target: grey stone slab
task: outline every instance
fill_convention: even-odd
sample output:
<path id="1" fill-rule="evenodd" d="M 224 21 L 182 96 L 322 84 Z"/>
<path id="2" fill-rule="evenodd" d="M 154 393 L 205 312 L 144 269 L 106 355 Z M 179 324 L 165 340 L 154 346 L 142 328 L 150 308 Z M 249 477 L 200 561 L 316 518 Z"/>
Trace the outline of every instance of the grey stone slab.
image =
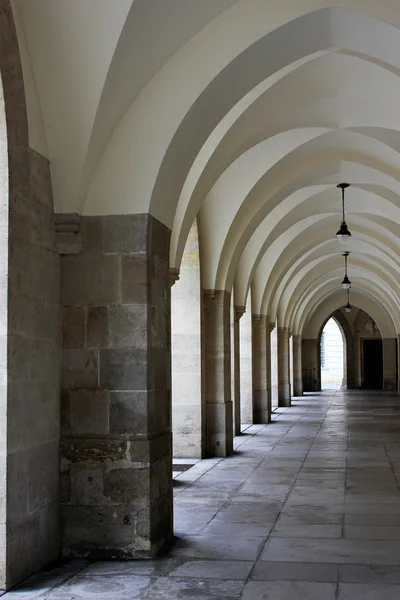
<path id="1" fill-rule="evenodd" d="M 234 537 L 230 536 L 226 538 L 219 535 L 198 535 L 194 536 L 189 536 L 178 541 L 170 552 L 173 557 L 202 558 L 220 560 L 237 560 L 254 561 L 258 556 L 260 551 L 265 543 L 265 538 L 248 538 Z"/>
<path id="2" fill-rule="evenodd" d="M 176 568 L 171 570 L 169 574 L 170 576 L 186 578 L 191 577 L 205 579 L 236 580 L 246 580 L 254 564 L 253 561 L 243 561 L 198 560 L 194 561 L 187 561 Z"/>
<path id="3" fill-rule="evenodd" d="M 102 600 L 132 600 L 136 598 L 142 598 L 144 593 L 149 587 L 152 581 L 149 577 L 129 577 L 116 575 L 112 577 L 106 576 L 79 576 L 75 577 L 59 588 L 49 593 L 46 600 L 87 600 L 91 599 Z"/>
<path id="4" fill-rule="evenodd" d="M 221 581 L 209 579 L 205 579 L 165 577 L 160 577 L 150 588 L 145 597 L 148 600 L 202 600 L 210 599 L 221 600 L 241 600 L 244 583 L 239 581 Z M 111 600 L 120 600 L 114 596 Z"/>
<path id="5" fill-rule="evenodd" d="M 400 596 L 400 585 L 357 584 L 349 583 L 339 583 L 339 591 L 338 600 L 397 600 Z"/>
<path id="6" fill-rule="evenodd" d="M 44 569 L 25 580 L 17 589 L 9 591 L 4 597 L 11 600 L 33 600 L 45 598 L 54 589 L 61 585 L 67 580 L 82 570 L 87 565 L 87 561 L 83 560 L 74 560 L 63 563 L 51 568 Z"/>
<path id="7" fill-rule="evenodd" d="M 290 581 L 329 582 L 335 583 L 338 579 L 339 566 L 337 564 L 311 563 L 270 562 L 258 561 L 251 575 L 251 579 L 266 581 L 272 580 L 277 581 Z"/>
<path id="8" fill-rule="evenodd" d="M 344 537 L 352 539 L 379 540 L 400 540 L 400 526 L 378 526 L 368 525 L 356 526 L 346 525 L 344 529 Z"/>
<path id="9" fill-rule="evenodd" d="M 341 582 L 354 583 L 360 583 L 367 584 L 371 583 L 388 584 L 400 584 L 400 567 L 398 566 L 358 565 L 339 565 L 339 579 Z"/>
<path id="10" fill-rule="evenodd" d="M 264 522 L 262 523 L 235 523 L 216 520 L 214 519 L 202 529 L 202 534 L 206 535 L 239 536 L 246 538 L 252 538 L 261 537 L 266 538 L 272 529 L 273 523 Z"/>
<path id="11" fill-rule="evenodd" d="M 385 514 L 379 513 L 373 514 L 369 513 L 363 514 L 345 512 L 345 525 L 350 526 L 373 526 L 400 527 L 400 514 Z"/>
<path id="12" fill-rule="evenodd" d="M 369 544 L 362 540 L 338 539 L 320 539 L 270 538 L 261 555 L 261 560 L 272 561 L 280 561 L 301 562 L 306 555 L 309 562 L 317 562 L 386 565 L 397 564 L 400 560 L 400 542 L 394 541 L 374 541 Z"/>
<path id="13" fill-rule="evenodd" d="M 81 575 L 88 576 L 104 576 L 113 577 L 122 575 L 131 577 L 134 576 L 158 576 L 167 573 L 173 567 L 175 563 L 173 559 L 157 558 L 159 559 L 147 560 L 123 561 L 98 561 L 90 564 L 82 570 Z"/>
<path id="14" fill-rule="evenodd" d="M 346 514 L 373 514 L 371 515 L 380 514 L 383 512 L 388 515 L 400 515 L 400 502 L 395 504 L 391 503 L 385 503 L 384 507 L 379 503 L 376 504 L 372 503 L 366 503 L 362 502 L 358 503 L 350 502 L 352 503 L 345 503 L 344 509 Z"/>
<path id="15" fill-rule="evenodd" d="M 312 538 L 310 537 L 321 538 L 342 538 L 342 525 L 324 525 L 316 524 L 294 525 L 286 527 L 278 523 L 271 532 L 270 536 L 277 537 L 287 537 L 291 538 L 296 537 L 301 538 L 305 537 Z"/>
<path id="16" fill-rule="evenodd" d="M 313 600 L 335 600 L 336 584 L 332 583 L 319 583 L 287 581 L 266 582 L 256 581 L 251 581 L 245 587 L 242 600 L 298 600 L 302 599 Z"/>

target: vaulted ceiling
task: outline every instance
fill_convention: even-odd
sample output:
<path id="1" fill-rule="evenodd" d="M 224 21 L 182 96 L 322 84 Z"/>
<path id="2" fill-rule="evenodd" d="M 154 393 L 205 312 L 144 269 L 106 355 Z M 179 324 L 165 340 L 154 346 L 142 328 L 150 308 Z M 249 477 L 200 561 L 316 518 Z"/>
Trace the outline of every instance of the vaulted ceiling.
<path id="1" fill-rule="evenodd" d="M 172 229 L 171 267 L 179 269 L 188 233 L 197 215 L 200 223 L 204 288 L 234 290 L 236 304 L 244 306 L 251 286 L 254 313 L 269 314 L 270 320 L 297 333 L 322 322 L 346 300 L 339 288 L 343 273 L 342 251 L 334 236 L 341 219 L 340 193 L 335 186 L 343 180 L 352 184 L 346 195 L 347 221 L 352 234 L 349 264 L 353 302 L 371 314 L 387 338 L 400 333 L 400 110 L 400 8 L 398 0 L 141 0 L 15 0 L 13 5 L 23 64 L 31 146 L 50 159 L 56 211 L 90 215 L 149 212 Z"/>

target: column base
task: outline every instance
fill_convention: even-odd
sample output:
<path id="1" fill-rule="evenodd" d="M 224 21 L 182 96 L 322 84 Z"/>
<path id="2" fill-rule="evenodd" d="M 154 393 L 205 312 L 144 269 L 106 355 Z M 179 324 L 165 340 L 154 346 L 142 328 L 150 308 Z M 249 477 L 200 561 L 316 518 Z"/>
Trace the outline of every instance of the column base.
<path id="1" fill-rule="evenodd" d="M 384 391 L 396 391 L 396 379 L 394 378 L 385 378 L 384 381 L 383 387 Z"/>
<path id="2" fill-rule="evenodd" d="M 266 424 L 271 422 L 270 411 L 269 407 L 268 392 L 267 390 L 255 390 L 253 393 L 254 417 L 253 422 L 255 424 Z"/>
<path id="3" fill-rule="evenodd" d="M 303 385 L 302 381 L 295 381 L 294 384 L 294 395 L 295 397 L 299 397 L 303 396 Z"/>
<path id="4" fill-rule="evenodd" d="M 206 457 L 225 457 L 233 454 L 233 430 L 232 401 L 225 403 L 207 403 L 206 408 Z"/>
<path id="5" fill-rule="evenodd" d="M 128 440 L 117 437 L 113 439 L 64 439 L 62 446 L 61 501 L 61 520 L 63 536 L 63 557 L 82 557 L 96 559 L 128 559 L 153 557 L 169 545 L 173 536 L 173 512 L 171 446 L 171 434 L 166 434 L 150 440 Z"/>
<path id="6" fill-rule="evenodd" d="M 278 385 L 278 406 L 281 407 L 290 407 L 291 405 L 290 387 L 289 384 L 285 384 L 281 385 Z"/>

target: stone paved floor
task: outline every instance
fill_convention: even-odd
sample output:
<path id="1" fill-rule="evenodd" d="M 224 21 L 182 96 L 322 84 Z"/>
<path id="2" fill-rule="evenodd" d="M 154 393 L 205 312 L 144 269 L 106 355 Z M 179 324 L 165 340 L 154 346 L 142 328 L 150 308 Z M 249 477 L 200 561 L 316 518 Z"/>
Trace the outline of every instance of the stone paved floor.
<path id="1" fill-rule="evenodd" d="M 358 392 L 327 391 L 322 394 L 297 399 L 291 409 L 277 409 L 272 426 L 251 426 L 245 434 L 236 439 L 237 454 L 232 458 L 200 461 L 187 471 L 177 475 L 175 482 L 175 507 L 177 543 L 167 556 L 152 562 L 111 563 L 76 561 L 30 579 L 22 588 L 4 595 L 2 600 L 42 599 L 55 600 L 190 600 L 400 600 L 400 400 L 399 396 Z"/>

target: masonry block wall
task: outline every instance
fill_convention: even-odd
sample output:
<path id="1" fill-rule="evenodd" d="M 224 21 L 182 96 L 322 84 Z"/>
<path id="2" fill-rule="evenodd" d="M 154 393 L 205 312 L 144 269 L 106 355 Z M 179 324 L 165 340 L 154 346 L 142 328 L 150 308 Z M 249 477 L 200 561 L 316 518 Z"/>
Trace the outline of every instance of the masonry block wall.
<path id="1" fill-rule="evenodd" d="M 59 431 L 60 345 L 60 262 L 55 239 L 53 202 L 48 161 L 30 149 L 27 189 L 21 186 L 17 195 L 13 197 L 9 209 L 8 340 L 7 488 L 7 510 L 6 585 L 9 587 L 57 557 L 59 552 Z"/>
<path id="2" fill-rule="evenodd" d="M 71 226 L 71 254 L 68 255 L 68 226 L 64 227 L 64 244 L 62 262 L 63 335 L 61 476 L 62 480 L 61 510 L 64 554 L 68 556 L 127 558 L 153 556 L 170 541 L 172 534 L 172 503 L 170 383 L 170 297 L 169 252 L 170 230 L 149 215 L 82 217 L 81 229 Z M 74 219 L 67 215 L 58 217 L 59 230 Z"/>

